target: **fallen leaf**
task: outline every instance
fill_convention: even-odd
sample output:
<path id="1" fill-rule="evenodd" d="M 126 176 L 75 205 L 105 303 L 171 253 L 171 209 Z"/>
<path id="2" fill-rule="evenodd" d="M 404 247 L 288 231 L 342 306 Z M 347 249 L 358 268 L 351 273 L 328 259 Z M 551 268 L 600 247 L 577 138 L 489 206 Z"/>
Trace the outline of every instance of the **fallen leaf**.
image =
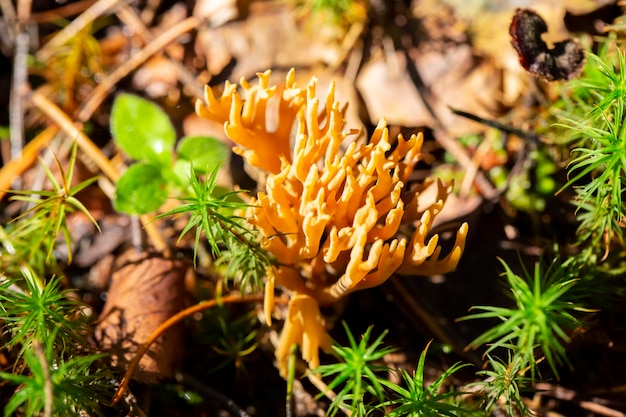
<path id="1" fill-rule="evenodd" d="M 184 300 L 184 278 L 186 269 L 182 263 L 162 257 L 156 254 L 139 254 L 132 249 L 124 253 L 116 263 L 120 266 L 115 269 L 105 304 L 95 331 L 95 337 L 102 349 L 111 353 L 113 366 L 124 370 L 132 359 L 139 346 L 164 322 L 183 308 Z M 135 379 L 147 383 L 153 383 L 162 378 L 172 376 L 175 364 L 179 361 L 182 351 L 182 327 L 173 327 L 154 343 L 140 361 L 139 366 L 134 375 Z"/>
<path id="2" fill-rule="evenodd" d="M 393 55 L 392 60 L 398 62 L 394 64 L 386 60 L 373 58 L 364 67 L 357 79 L 357 86 L 368 110 L 372 124 L 383 117 L 391 124 L 403 126 L 425 126 L 434 127 L 433 112 L 439 122 L 453 135 L 458 136 L 477 131 L 476 124 L 456 117 L 450 110 L 450 106 L 471 110 L 477 114 L 489 117 L 497 106 L 500 86 L 500 77 L 491 63 L 472 55 L 470 45 L 460 45 L 448 47 L 445 51 L 426 51 L 417 55 L 414 62 L 408 64 L 415 66 L 424 85 L 422 97 L 416 85 L 405 70 L 406 62 L 404 56 L 399 53 Z M 432 111 L 424 104 L 425 100 Z"/>
<path id="3" fill-rule="evenodd" d="M 197 56 L 205 60 L 209 73 L 213 75 L 218 74 L 233 58 L 237 64 L 229 78 L 238 82 L 240 77 L 250 77 L 257 72 L 272 68 L 309 67 L 321 63 L 335 62 L 341 51 L 340 44 L 328 43 L 314 28 L 308 29 L 298 24 L 294 8 L 272 2 L 257 2 L 250 10 L 250 14 L 245 21 L 237 21 L 229 22 L 219 27 L 200 28 L 194 48 Z"/>

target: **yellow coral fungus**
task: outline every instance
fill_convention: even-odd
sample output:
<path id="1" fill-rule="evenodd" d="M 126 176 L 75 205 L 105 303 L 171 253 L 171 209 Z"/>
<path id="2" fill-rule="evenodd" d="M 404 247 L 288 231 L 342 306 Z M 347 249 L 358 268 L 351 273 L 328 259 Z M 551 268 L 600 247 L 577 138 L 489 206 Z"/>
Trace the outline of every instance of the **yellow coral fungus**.
<path id="1" fill-rule="evenodd" d="M 390 140 L 385 120 L 380 121 L 367 144 L 351 143 L 342 151 L 342 143 L 357 131 L 343 129 L 345 121 L 331 83 L 323 111 L 319 112 L 319 102 L 315 95 L 316 81 L 312 80 L 304 91 L 296 86 L 292 69 L 278 97 L 277 128 L 269 132 L 266 126 L 269 99 L 277 94 L 277 88 L 269 85 L 269 71 L 258 75 L 259 83 L 253 86 L 242 81 L 245 102 L 232 84 L 227 84 L 219 100 L 207 89 L 206 104 L 198 103 L 197 110 L 201 116 L 224 122 L 227 136 L 241 147 L 236 150 L 251 164 L 268 172 L 265 192 L 259 192 L 255 204 L 248 212 L 249 221 L 263 234 L 263 246 L 276 257 L 279 265 L 268 272 L 264 310 L 269 320 L 274 307 L 273 291 L 276 285 L 288 291 L 290 298 L 287 316 L 276 351 L 279 370 L 285 375 L 288 350 L 294 342 L 300 345 L 303 357 L 313 368 L 319 364 L 318 348 L 328 349 L 330 342 L 319 307 L 336 301 L 350 292 L 380 285 L 395 273 L 403 275 L 425 275 L 446 273 L 456 268 L 464 247 L 469 225 L 463 224 L 457 232 L 455 243 L 450 253 L 442 258 L 437 235 L 428 236 L 435 218 L 442 209 L 453 187 L 431 179 L 408 186 L 409 177 L 417 163 L 426 157 L 421 151 L 422 134 L 405 139 L 402 135 Z M 421 193 L 431 185 L 436 187 L 437 194 L 434 202 L 425 202 Z M 411 236 L 400 233 L 400 227 L 413 231 Z M 295 139 L 290 137 L 295 123 Z"/>
<path id="2" fill-rule="evenodd" d="M 237 92 L 237 86 L 227 82 L 220 98 L 216 98 L 209 87 L 205 87 L 205 95 L 206 103 L 198 101 L 196 105 L 196 111 L 200 116 L 221 123 L 225 123 L 225 130 L 228 137 L 240 146 L 234 149 L 236 153 L 244 157 L 252 165 L 271 173 L 278 173 L 281 166 L 280 157 L 290 160 L 290 150 L 289 141 L 290 131 L 297 114 L 306 101 L 305 92 L 296 87 L 294 79 L 295 72 L 290 72 L 279 99 L 278 110 L 279 118 L 276 131 L 268 131 L 266 112 L 268 101 L 276 94 L 276 86 L 269 87 L 269 81 L 271 70 L 258 75 L 258 85 L 252 86 L 242 79 L 241 84 L 247 94 L 245 103 Z"/>

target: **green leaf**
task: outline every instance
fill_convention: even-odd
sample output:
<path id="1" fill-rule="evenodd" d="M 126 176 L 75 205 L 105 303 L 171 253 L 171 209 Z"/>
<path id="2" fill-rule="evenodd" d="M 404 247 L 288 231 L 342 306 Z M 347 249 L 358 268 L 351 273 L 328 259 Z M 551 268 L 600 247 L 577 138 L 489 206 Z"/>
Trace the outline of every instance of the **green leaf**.
<path id="1" fill-rule="evenodd" d="M 190 188 L 190 178 L 192 170 L 192 162 L 178 158 L 174 163 L 172 167 L 171 173 L 173 174 L 172 181 L 174 183 L 177 185 L 184 191 Z"/>
<path id="2" fill-rule="evenodd" d="M 7 126 L 0 126 L 0 140 L 5 140 L 10 138 L 10 128 Z"/>
<path id="3" fill-rule="evenodd" d="M 161 167 L 148 163 L 138 163 L 129 167 L 116 184 L 116 197 L 114 202 L 114 206 L 117 211 L 123 212 L 129 214 L 143 214 L 155 211 L 164 203 L 168 195 L 167 182 L 163 176 L 161 171 Z"/>
<path id="4" fill-rule="evenodd" d="M 163 166 L 170 166 L 172 162 L 172 152 L 176 138 L 176 132 L 166 113 L 155 104 L 142 98 L 128 94 L 121 94 L 116 99 L 113 105 L 111 116 L 111 130 L 114 138 L 119 147 L 133 159 Z"/>
<path id="5" fill-rule="evenodd" d="M 213 171 L 218 166 L 227 163 L 230 157 L 231 151 L 230 147 L 222 141 L 213 137 L 203 136 L 190 136 L 182 139 L 177 146 L 177 150 L 178 158 L 193 162 L 196 173 L 205 173 Z"/>

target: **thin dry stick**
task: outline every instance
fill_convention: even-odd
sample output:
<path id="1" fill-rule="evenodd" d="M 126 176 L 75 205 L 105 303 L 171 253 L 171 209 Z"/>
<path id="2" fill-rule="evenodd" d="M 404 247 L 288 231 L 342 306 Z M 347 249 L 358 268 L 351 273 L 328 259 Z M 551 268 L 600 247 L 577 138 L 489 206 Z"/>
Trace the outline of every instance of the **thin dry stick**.
<path id="1" fill-rule="evenodd" d="M 10 153 L 11 159 L 19 158 L 24 142 L 24 97 L 27 90 L 27 77 L 28 73 L 27 66 L 27 62 L 29 38 L 27 32 L 20 29 L 15 39 L 13 67 L 13 75 L 10 102 L 10 133 L 11 151 Z"/>
<path id="2" fill-rule="evenodd" d="M 541 137 L 537 134 L 531 131 L 522 130 L 506 124 L 498 122 L 494 120 L 483 118 L 472 113 L 466 112 L 452 107 L 448 107 L 454 114 L 487 126 L 495 128 L 508 134 L 513 134 L 530 143 L 541 143 L 542 141 Z"/>
<path id="3" fill-rule="evenodd" d="M 441 122 L 440 118 L 431 105 L 429 98 L 431 98 L 432 94 L 429 87 L 425 84 L 414 61 L 410 55 L 408 49 L 403 50 L 406 60 L 406 70 L 418 93 L 425 107 L 434 120 L 434 125 L 433 129 L 435 138 L 442 146 L 446 151 L 453 155 L 461 167 L 465 170 L 469 170 L 472 162 L 467 152 L 458 142 L 451 138 L 446 128 Z M 478 171 L 475 175 L 475 182 L 484 197 L 490 200 L 497 199 L 500 194 L 482 172 Z"/>
<path id="4" fill-rule="evenodd" d="M 113 72 L 106 77 L 91 93 L 90 97 L 85 101 L 78 112 L 77 119 L 81 121 L 87 121 L 106 97 L 111 89 L 123 78 L 146 61 L 153 55 L 163 49 L 182 34 L 194 29 L 199 25 L 200 20 L 194 17 L 190 17 L 175 25 L 163 33 L 148 44 L 138 53 L 133 55 Z"/>
<path id="5" fill-rule="evenodd" d="M 400 297 L 411 313 L 415 313 L 418 318 L 419 322 L 424 324 L 429 332 L 438 340 L 443 343 L 450 346 L 457 352 L 469 361 L 473 363 L 480 363 L 481 361 L 475 357 L 473 353 L 464 351 L 463 349 L 435 319 L 414 299 L 399 280 L 389 280 L 391 285 L 395 289 L 394 293 Z"/>
<path id="6" fill-rule="evenodd" d="M 10 125 L 11 159 L 16 159 L 21 155 L 24 144 L 24 101 L 25 95 L 28 90 L 27 83 L 28 70 L 27 65 L 28 49 L 30 38 L 27 29 L 32 4 L 30 0 L 20 0 L 17 4 L 17 21 L 15 27 L 14 59 L 13 64 L 13 75 L 10 102 Z"/>
<path id="7" fill-rule="evenodd" d="M 145 25 L 151 25 L 156 15 L 157 10 L 161 5 L 161 0 L 148 0 L 145 7 L 143 8 L 141 18 Z"/>
<path id="8" fill-rule="evenodd" d="M 14 25 L 17 20 L 17 17 L 14 5 L 13 5 L 11 0 L 0 0 L 0 9 L 4 18 L 5 22 L 9 25 Z M 13 37 L 15 34 L 14 32 L 9 31 Z"/>
<path id="9" fill-rule="evenodd" d="M 30 19 L 31 12 L 32 0 L 18 0 L 17 7 L 17 18 L 20 25 L 26 25 Z"/>
<path id="10" fill-rule="evenodd" d="M 355 45 L 361 37 L 364 29 L 364 25 L 362 22 L 358 22 L 351 25 L 348 31 L 342 40 L 338 56 L 328 66 L 333 70 L 338 69 L 350 54 L 353 50 Z"/>
<path id="11" fill-rule="evenodd" d="M 139 348 L 130 362 L 123 378 L 114 396 L 111 401 L 112 405 L 116 404 L 122 397 L 138 364 L 143 356 L 157 339 L 162 336 L 164 332 L 184 319 L 193 315 L 201 311 L 225 304 L 257 302 L 263 300 L 263 294 L 246 296 L 235 295 L 204 301 L 183 310 L 171 317 L 159 326 Z"/>
<path id="12" fill-rule="evenodd" d="M 476 150 L 474 155 L 471 160 L 471 165 L 467 168 L 466 168 L 464 177 L 460 187 L 459 196 L 462 200 L 468 197 L 480 168 L 480 162 L 490 149 L 491 145 L 490 141 L 485 139 L 481 142 Z"/>
<path id="13" fill-rule="evenodd" d="M 312 373 L 304 364 L 300 363 L 296 366 L 298 366 L 298 370 L 304 374 L 307 378 L 318 390 L 321 393 L 330 401 L 334 401 L 337 396 L 337 394 L 331 389 L 328 386 L 321 378 L 318 374 Z M 340 405 L 339 407 L 347 416 L 350 415 L 350 410 L 345 405 Z"/>
<path id="14" fill-rule="evenodd" d="M 11 160 L 0 169 L 0 200 L 5 196 L 15 178 L 20 177 L 36 160 L 42 148 L 49 144 L 59 131 L 58 126 L 54 125 L 48 127 L 40 133 L 24 147 L 21 157 L 16 159 Z"/>
<path id="15" fill-rule="evenodd" d="M 31 19 L 34 23 L 46 23 L 60 18 L 61 17 L 68 17 L 77 15 L 83 12 L 97 2 L 97 0 L 82 0 L 58 7 L 54 9 L 32 14 Z"/>
<path id="16" fill-rule="evenodd" d="M 171 55 L 168 51 L 168 47 L 163 50 L 176 72 L 177 77 L 190 92 L 191 90 L 196 98 L 203 99 L 204 95 L 204 89 L 198 84 L 195 76 L 177 59 L 172 59 Z M 133 28 L 136 34 L 140 36 L 145 43 L 151 42 L 155 39 L 153 35 L 133 9 L 127 6 L 122 6 L 118 12 L 117 15 L 123 23 Z"/>
<path id="17" fill-rule="evenodd" d="M 578 405 L 585 410 L 590 411 L 593 413 L 609 417 L 625 417 L 626 414 L 618 410 L 590 401 L 581 401 Z"/>
<path id="18" fill-rule="evenodd" d="M 58 48 L 62 46 L 96 19 L 115 7 L 121 0 L 100 0 L 75 19 L 40 49 L 36 54 L 36 58 L 41 61 L 47 61 Z"/>
<path id="19" fill-rule="evenodd" d="M 118 171 L 101 151 L 70 119 L 62 110 L 46 97 L 36 91 L 31 94 L 32 103 L 40 110 L 49 117 L 71 138 L 77 141 L 79 147 L 99 168 L 114 184 L 119 179 L 120 175 Z M 147 216 L 143 214 L 140 219 L 147 234 L 156 250 L 163 252 L 165 256 L 169 256 L 169 250 L 167 245 L 159 233 L 154 222 Z"/>
<path id="20" fill-rule="evenodd" d="M 472 165 L 472 161 L 465 149 L 456 141 L 450 137 L 445 128 L 444 128 L 437 122 L 440 125 L 434 129 L 435 136 L 444 148 L 444 149 L 452 154 L 464 170 L 469 171 Z M 488 200 L 495 200 L 502 194 L 496 190 L 488 179 L 484 175 L 481 171 L 476 171 L 474 181 L 480 190 L 481 194 Z"/>
<path id="21" fill-rule="evenodd" d="M 116 168 L 111 164 L 109 160 L 101 151 L 80 129 L 69 117 L 67 114 L 54 103 L 38 91 L 34 91 L 31 95 L 32 103 L 41 111 L 50 118 L 71 138 L 77 141 L 78 145 L 98 167 L 111 181 L 115 182 L 119 179 L 120 175 Z"/>

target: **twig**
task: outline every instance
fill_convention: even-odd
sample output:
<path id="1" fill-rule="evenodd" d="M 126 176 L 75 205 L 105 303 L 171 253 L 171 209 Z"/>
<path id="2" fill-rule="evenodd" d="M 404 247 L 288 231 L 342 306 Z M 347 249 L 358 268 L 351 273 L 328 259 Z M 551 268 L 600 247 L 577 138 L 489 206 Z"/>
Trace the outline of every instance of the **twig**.
<path id="1" fill-rule="evenodd" d="M 80 1 L 74 2 L 58 7 L 54 9 L 36 13 L 33 13 L 30 20 L 35 23 L 45 23 L 64 17 L 68 17 L 77 15 L 83 12 L 99 0 L 82 0 Z"/>
<path id="2" fill-rule="evenodd" d="M 161 0 L 148 0 L 145 7 L 143 8 L 141 18 L 145 25 L 150 25 L 153 21 L 156 15 L 158 9 L 161 4 Z"/>
<path id="3" fill-rule="evenodd" d="M 338 69 L 341 65 L 351 53 L 354 49 L 355 45 L 361 37 L 365 26 L 361 21 L 356 23 L 352 24 L 342 40 L 338 56 L 329 64 L 330 69 L 334 70 Z"/>
<path id="4" fill-rule="evenodd" d="M 48 145 L 59 131 L 58 125 L 51 125 L 40 133 L 24 147 L 20 158 L 9 160 L 0 170 L 0 199 L 2 199 L 10 188 L 14 179 L 18 177 L 36 161 L 41 149 Z"/>
<path id="5" fill-rule="evenodd" d="M 17 19 L 19 24 L 22 25 L 22 30 L 25 25 L 29 22 L 31 13 L 32 0 L 18 0 L 17 5 Z"/>
<path id="6" fill-rule="evenodd" d="M 430 103 L 428 98 L 432 95 L 429 88 L 424 82 L 418 70 L 407 49 L 405 47 L 403 51 L 406 59 L 406 66 L 407 72 L 417 91 L 425 107 L 433 118 L 434 122 L 434 129 L 435 137 L 442 147 L 453 156 L 464 170 L 469 170 L 471 166 L 472 162 L 465 149 L 456 141 L 451 138 Z M 475 177 L 475 182 L 484 197 L 490 200 L 494 200 L 498 198 L 500 194 L 482 172 L 478 171 Z"/>
<path id="7" fill-rule="evenodd" d="M 111 401 L 112 405 L 116 404 L 122 397 L 138 364 L 143 356 L 157 339 L 162 336 L 164 332 L 184 319 L 193 315 L 201 311 L 225 304 L 257 302 L 263 300 L 263 294 L 246 296 L 234 295 L 216 299 L 207 300 L 185 309 L 176 314 L 161 324 L 139 348 L 130 362 L 126 371 L 114 396 Z"/>
<path id="8" fill-rule="evenodd" d="M 111 164 L 109 160 L 101 151 L 80 129 L 70 118 L 67 114 L 54 103 L 42 94 L 34 90 L 31 95 L 32 103 L 40 110 L 51 119 L 71 138 L 77 141 L 78 145 L 87 155 L 110 180 L 115 182 L 119 179 L 120 175 L 115 167 Z"/>
<path id="9" fill-rule="evenodd" d="M 40 110 L 49 117 L 71 138 L 77 141 L 79 147 L 98 167 L 114 184 L 121 177 L 118 171 L 101 151 L 71 120 L 58 106 L 41 94 L 35 91 L 31 95 L 32 103 Z M 140 217 L 144 228 L 156 250 L 163 252 L 167 257 L 169 254 L 169 250 L 167 245 L 159 233 L 154 222 L 145 215 Z"/>
<path id="10" fill-rule="evenodd" d="M 62 30 L 39 50 L 36 54 L 36 58 L 41 61 L 46 61 L 54 54 L 57 49 L 65 44 L 68 40 L 72 38 L 96 19 L 115 7 L 121 0 L 99 0 Z"/>
<path id="11" fill-rule="evenodd" d="M 446 331 L 444 327 L 435 320 L 427 311 L 411 294 L 402 283 L 401 280 L 389 280 L 392 287 L 394 296 L 399 297 L 409 310 L 412 316 L 416 316 L 419 323 L 421 323 L 432 336 L 441 342 L 450 346 L 461 356 L 472 363 L 477 364 L 482 363 L 481 359 L 472 352 L 467 352 L 455 340 L 450 333 Z"/>
<path id="12" fill-rule="evenodd" d="M 448 107 L 452 112 L 457 115 L 468 119 L 502 131 L 508 133 L 513 134 L 521 138 L 531 142 L 537 143 L 541 142 L 540 136 L 532 132 L 520 129 L 498 122 L 494 120 L 486 119 L 468 112 L 463 111 L 452 107 Z"/>
<path id="13" fill-rule="evenodd" d="M 318 374 L 310 373 L 302 364 L 298 367 L 303 369 L 299 369 L 304 371 L 305 375 L 308 379 L 318 390 L 321 393 L 328 399 L 332 402 L 336 399 L 337 395 L 332 389 L 329 389 L 328 385 L 320 378 Z M 344 412 L 346 416 L 350 416 L 351 414 L 350 410 L 344 405 L 340 405 L 339 408 Z"/>
<path id="14" fill-rule="evenodd" d="M 450 137 L 446 130 L 442 127 L 438 127 L 433 130 L 437 139 L 445 149 L 453 155 L 463 169 L 467 170 L 471 169 L 472 162 L 465 149 L 456 141 Z M 484 197 L 489 200 L 495 200 L 499 197 L 501 193 L 495 189 L 489 180 L 484 176 L 482 172 L 478 171 L 475 177 L 475 183 Z"/>
<path id="15" fill-rule="evenodd" d="M 472 158 L 470 167 L 466 171 L 459 189 L 459 197 L 462 199 L 466 198 L 470 193 L 473 184 L 480 167 L 480 162 L 489 150 L 490 148 L 490 144 L 488 140 L 483 140 L 479 145 L 476 150 Z"/>
<path id="16" fill-rule="evenodd" d="M 27 63 L 29 40 L 27 29 L 28 21 L 30 16 L 31 0 L 22 0 L 17 2 L 17 20 L 15 28 L 15 37 L 13 61 L 13 75 L 10 102 L 10 155 L 11 159 L 16 159 L 20 157 L 24 143 L 24 101 L 25 95 L 28 90 L 27 83 L 28 70 Z"/>
<path id="17" fill-rule="evenodd" d="M 193 93 L 196 98 L 203 99 L 204 95 L 204 89 L 198 84 L 194 75 L 190 73 L 184 65 L 178 59 L 172 59 L 171 54 L 168 50 L 168 47 L 163 50 L 176 72 L 177 77 L 188 90 L 193 92 Z M 138 34 L 145 43 L 151 42 L 155 39 L 153 35 L 133 9 L 132 9 L 126 5 L 121 7 L 117 14 L 121 21 L 134 29 L 134 33 Z"/>
<path id="18" fill-rule="evenodd" d="M 194 17 L 189 17 L 170 28 L 144 47 L 139 53 L 133 55 L 125 62 L 98 84 L 91 93 L 90 97 L 84 102 L 79 111 L 77 117 L 79 121 L 87 121 L 104 100 L 111 89 L 123 78 L 146 61 L 153 55 L 163 49 L 182 34 L 195 28 L 199 25 L 200 20 Z"/>
<path id="19" fill-rule="evenodd" d="M 4 18 L 4 19 L 8 26 L 15 25 L 17 21 L 17 17 L 15 9 L 11 0 L 0 0 L 0 9 Z M 16 34 L 8 30 L 12 37 Z"/>
<path id="20" fill-rule="evenodd" d="M 58 157 L 65 158 L 67 157 L 69 149 L 63 149 L 64 141 L 53 141 L 48 146 L 49 151 L 39 158 L 40 165 L 46 166 L 50 166 L 55 160 L 58 161 Z M 31 190 L 36 190 L 43 189 L 47 176 L 45 169 L 38 169 L 31 183 L 27 186 Z M 41 201 L 41 197 L 35 193 L 32 193 L 29 197 L 33 199 L 22 207 L 22 212 L 25 213 L 33 208 L 37 204 L 36 201 Z M 26 186 L 25 184 L 23 188 L 27 187 Z"/>
<path id="21" fill-rule="evenodd" d="M 612 417 L 625 417 L 626 415 L 622 412 L 618 410 L 613 409 L 603 405 L 595 403 L 591 401 L 582 401 L 578 404 L 585 410 L 590 411 L 595 414 L 598 414 L 603 416 Z"/>
<path id="22" fill-rule="evenodd" d="M 535 146 L 541 142 L 541 137 L 534 132 L 518 129 L 514 127 L 500 123 L 494 120 L 486 119 L 468 112 L 463 111 L 450 107 L 450 110 L 455 114 L 507 133 L 515 135 L 524 140 L 524 146 L 519 150 L 516 162 L 509 172 L 505 184 L 498 190 L 500 194 L 505 192 L 511 182 L 512 178 L 520 172 L 523 168 L 524 163 L 530 146 Z M 481 148 L 484 148 L 484 140 L 479 146 L 473 159 L 476 163 L 483 155 L 479 155 Z M 462 184 L 466 184 L 467 177 L 471 172 L 469 170 Z M 462 185 L 460 195 L 463 195 L 463 187 Z"/>
<path id="23" fill-rule="evenodd" d="M 140 222 L 138 216 L 132 215 L 134 216 L 130 216 L 130 225 L 131 243 L 137 252 L 139 253 L 144 246 L 143 238 L 143 234 L 141 232 Z"/>

